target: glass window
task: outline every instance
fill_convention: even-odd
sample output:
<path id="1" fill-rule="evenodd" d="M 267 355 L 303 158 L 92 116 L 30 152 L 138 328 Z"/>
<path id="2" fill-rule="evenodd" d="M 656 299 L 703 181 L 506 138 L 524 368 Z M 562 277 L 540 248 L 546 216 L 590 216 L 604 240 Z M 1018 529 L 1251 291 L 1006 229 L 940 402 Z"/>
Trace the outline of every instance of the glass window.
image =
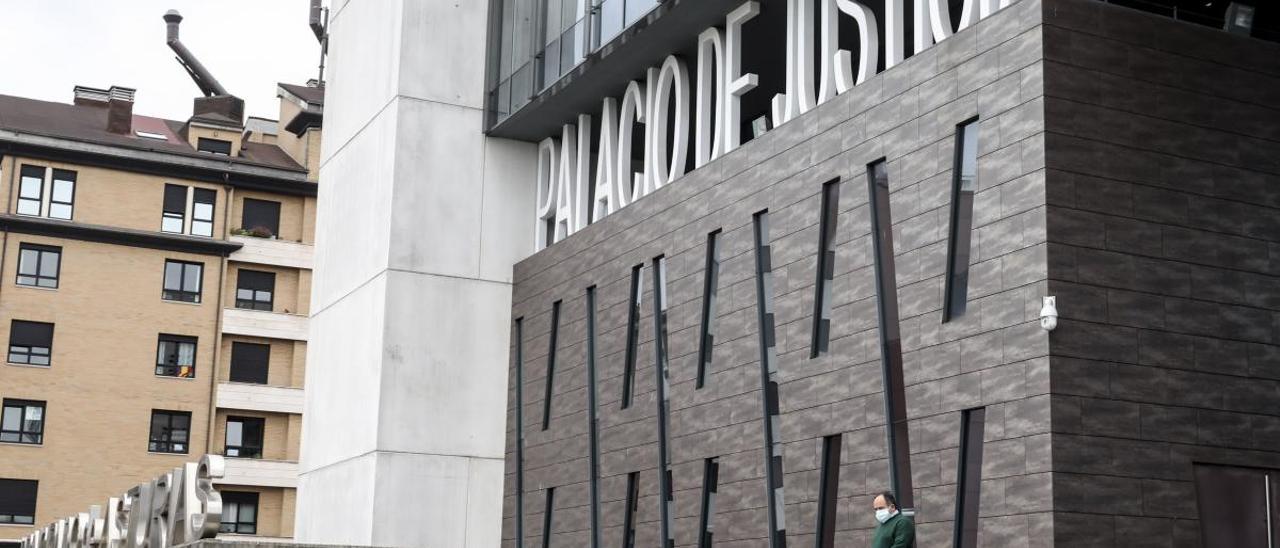
<path id="1" fill-rule="evenodd" d="M 221 523 L 219 529 L 219 533 L 247 534 L 251 535 L 256 534 L 256 528 L 259 494 L 254 492 L 244 492 L 222 491 L 223 509 Z"/>
<path id="2" fill-rule="evenodd" d="M 236 308 L 269 311 L 273 311 L 273 297 L 275 278 L 274 273 L 240 269 L 237 276 Z"/>
<path id="3" fill-rule="evenodd" d="M 251 235 L 261 237 L 270 237 L 278 235 L 281 204 L 279 202 L 247 198 L 243 201 L 241 229 Z"/>
<path id="4" fill-rule="evenodd" d="M 977 178 L 976 165 L 978 145 L 978 121 L 975 119 L 960 125 L 957 129 L 949 243 L 948 276 L 946 280 L 943 322 L 964 315 L 967 307 L 967 290 L 971 251 L 971 234 L 973 219 L 974 193 L 977 189 Z"/>
<path id="5" fill-rule="evenodd" d="M 815 358 L 829 351 L 832 308 L 832 287 L 836 249 L 836 232 L 838 217 L 840 181 L 836 179 L 823 185 L 821 200 L 821 215 L 819 223 L 819 243 L 811 335 L 810 358 Z"/>
<path id="6" fill-rule="evenodd" d="M 624 370 L 621 403 L 621 408 L 626 409 L 631 405 L 634 383 L 637 349 L 639 342 L 640 316 L 642 300 L 643 282 L 643 265 L 636 265 L 632 269 L 628 315 L 626 344 L 624 358 Z"/>
<path id="7" fill-rule="evenodd" d="M 170 260 L 165 260 L 162 299 L 166 300 L 193 303 L 201 303 L 203 263 L 199 263 Z"/>
<path id="8" fill-rule="evenodd" d="M 191 230 L 192 235 L 211 237 L 213 233 L 214 206 L 216 199 L 216 191 L 207 189 L 195 188 L 193 195 L 193 206 Z"/>
<path id="9" fill-rule="evenodd" d="M 10 347 L 7 361 L 11 363 L 47 366 L 51 364 L 51 346 L 53 335 L 54 324 L 50 323 L 13 320 L 11 324 L 10 339 Z"/>
<path id="10" fill-rule="evenodd" d="M 197 151 L 220 155 L 225 155 L 230 156 L 232 145 L 231 141 L 207 138 L 202 138 L 197 139 Z"/>
<path id="11" fill-rule="evenodd" d="M 704 386 L 706 374 L 711 362 L 714 348 L 714 331 L 720 259 L 719 254 L 719 241 L 721 230 L 717 229 L 707 236 L 706 261 L 704 269 L 702 313 L 699 342 L 699 355 L 695 388 L 700 389 Z"/>
<path id="12" fill-rule="evenodd" d="M 16 281 L 18 285 L 47 288 L 57 288 L 59 279 L 61 247 L 22 243 L 20 246 L 18 272 Z"/>
<path id="13" fill-rule="evenodd" d="M 0 524 L 33 525 L 34 521 L 38 487 L 37 480 L 0 479 Z"/>
<path id="14" fill-rule="evenodd" d="M 961 442 L 959 453 L 956 514 L 958 519 L 954 522 L 953 543 L 954 548 L 973 548 L 978 546 L 979 512 L 982 477 L 983 444 L 985 427 L 985 408 L 977 408 L 962 411 L 960 436 Z"/>
<path id="15" fill-rule="evenodd" d="M 229 381 L 262 384 L 268 383 L 270 345 L 239 342 L 233 342 L 232 347 L 231 362 L 229 376 Z"/>
<path id="16" fill-rule="evenodd" d="M 162 211 L 162 232 L 183 233 L 186 213 L 188 187 L 179 185 L 165 184 Z"/>
<path id="17" fill-rule="evenodd" d="M 1280 537 L 1280 488 L 1277 484 L 1278 471 L 1222 465 L 1194 463 L 1193 470 L 1203 548 L 1267 548 L 1273 545 L 1271 540 Z"/>
<path id="18" fill-rule="evenodd" d="M 3 412 L 0 418 L 0 441 L 5 442 L 31 444 L 41 444 L 43 440 L 43 429 L 45 410 L 45 402 L 5 399 L 3 403 Z"/>
<path id="19" fill-rule="evenodd" d="M 261 458 L 263 443 L 264 419 L 255 417 L 236 417 L 232 416 L 227 418 L 225 440 L 225 456 L 247 458 Z"/>
<path id="20" fill-rule="evenodd" d="M 17 213 L 24 215 L 30 215 L 37 216 L 41 215 L 44 179 L 46 168 L 37 166 L 23 165 L 20 170 L 21 176 L 17 209 Z"/>
<path id="21" fill-rule="evenodd" d="M 161 334 L 159 338 L 155 374 L 159 376 L 166 376 L 184 378 L 195 378 L 195 358 L 197 338 L 192 337 Z"/>
<path id="22" fill-rule="evenodd" d="M 191 412 L 179 411 L 153 410 L 151 422 L 149 448 L 150 452 L 186 454 L 188 450 L 191 416 Z"/>
<path id="23" fill-rule="evenodd" d="M 72 219 L 73 214 L 76 176 L 77 172 L 57 169 L 53 169 L 53 176 L 48 217 L 67 220 Z"/>

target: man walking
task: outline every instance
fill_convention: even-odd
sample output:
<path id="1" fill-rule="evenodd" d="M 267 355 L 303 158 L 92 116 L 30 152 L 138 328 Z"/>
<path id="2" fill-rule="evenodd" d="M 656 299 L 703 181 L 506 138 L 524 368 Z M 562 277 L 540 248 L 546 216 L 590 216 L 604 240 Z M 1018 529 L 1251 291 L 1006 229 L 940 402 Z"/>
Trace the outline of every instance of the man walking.
<path id="1" fill-rule="evenodd" d="M 899 511 L 896 498 L 891 492 L 885 491 L 876 497 L 873 502 L 873 506 L 878 524 L 874 533 L 871 548 L 912 548 L 914 544 L 914 523 Z"/>

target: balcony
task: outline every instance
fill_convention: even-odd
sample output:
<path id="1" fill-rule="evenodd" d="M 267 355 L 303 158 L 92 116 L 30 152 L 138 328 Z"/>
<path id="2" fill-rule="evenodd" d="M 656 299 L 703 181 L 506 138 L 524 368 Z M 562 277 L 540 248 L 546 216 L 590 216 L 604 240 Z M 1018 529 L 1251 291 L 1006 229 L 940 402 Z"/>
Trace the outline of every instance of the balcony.
<path id="1" fill-rule="evenodd" d="M 303 410 L 304 389 L 233 382 L 222 382 L 217 385 L 216 406 L 220 408 L 253 411 L 281 413 L 301 414 Z"/>
<path id="2" fill-rule="evenodd" d="M 242 309 L 224 308 L 223 313 L 223 325 L 222 330 L 224 334 L 291 340 L 306 341 L 308 337 L 309 323 L 309 316 Z"/>
<path id="3" fill-rule="evenodd" d="M 243 246 L 229 256 L 230 260 L 249 263 L 304 269 L 312 269 L 314 246 L 297 242 L 247 236 L 233 236 L 228 237 L 230 241 Z"/>
<path id="4" fill-rule="evenodd" d="M 214 482 L 218 485 L 227 485 L 296 488 L 299 469 L 298 463 L 294 462 L 255 459 L 225 458 L 225 474 L 223 478 Z"/>

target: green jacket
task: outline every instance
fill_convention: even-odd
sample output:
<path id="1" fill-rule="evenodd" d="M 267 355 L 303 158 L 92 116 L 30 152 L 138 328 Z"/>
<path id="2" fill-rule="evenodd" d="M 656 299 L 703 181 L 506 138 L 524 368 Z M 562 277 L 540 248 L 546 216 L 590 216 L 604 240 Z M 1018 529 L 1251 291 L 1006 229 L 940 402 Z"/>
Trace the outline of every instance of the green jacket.
<path id="1" fill-rule="evenodd" d="M 870 548 L 912 548 L 914 544 L 914 523 L 899 512 L 881 524 L 877 525 Z"/>

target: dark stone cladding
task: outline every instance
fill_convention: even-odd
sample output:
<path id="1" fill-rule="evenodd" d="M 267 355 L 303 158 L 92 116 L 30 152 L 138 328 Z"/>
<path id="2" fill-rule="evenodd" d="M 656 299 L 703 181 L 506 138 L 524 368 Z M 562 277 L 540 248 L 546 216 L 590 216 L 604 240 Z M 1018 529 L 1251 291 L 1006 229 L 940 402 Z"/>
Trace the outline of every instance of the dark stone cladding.
<path id="1" fill-rule="evenodd" d="M 986 538 L 1046 537 L 1051 525 L 1049 338 L 1038 324 L 1039 298 L 1047 292 L 1041 19 L 1041 1 L 1023 0 L 954 36 L 516 265 L 512 318 L 524 317 L 525 433 L 525 546 L 542 546 L 543 489 L 556 487 L 553 547 L 590 545 L 584 290 L 597 285 L 601 503 L 604 546 L 620 545 L 627 472 L 641 472 L 636 546 L 659 546 L 657 453 L 651 284 L 645 282 L 634 406 L 619 410 L 630 270 L 643 263 L 647 282 L 654 256 L 667 256 L 670 306 L 670 427 L 677 546 L 696 546 L 703 458 L 720 457 L 719 489 L 714 524 L 717 546 L 762 546 L 768 531 L 752 239 L 752 213 L 770 209 L 786 497 L 788 544 L 812 545 L 822 437 L 844 433 L 836 545 L 865 546 L 872 526 L 871 494 L 889 487 L 866 165 L 886 157 L 889 172 L 920 547 L 950 543 L 961 409 L 988 405 L 983 525 Z M 976 198 L 969 313 L 945 325 L 940 323 L 956 125 L 976 115 L 981 116 L 980 185 Z M 822 184 L 837 176 L 843 180 L 838 220 L 830 353 L 812 361 L 808 356 Z M 723 229 L 716 346 L 705 388 L 694 390 L 706 234 Z M 563 300 L 550 429 L 539 429 L 552 302 Z M 504 545 L 514 546 L 514 461 L 508 458 Z M 513 453 L 514 413 L 509 413 L 508 453 Z"/>
<path id="2" fill-rule="evenodd" d="M 645 285 L 634 406 L 619 410 L 630 269 L 663 254 L 668 260 L 671 424 L 676 546 L 696 546 L 704 458 L 720 458 L 714 537 L 718 546 L 764 546 L 767 534 L 751 214 L 770 209 L 786 494 L 786 528 L 791 546 L 813 545 L 823 435 L 843 434 L 836 546 L 866 546 L 872 526 L 870 495 L 889 486 L 866 164 L 888 159 L 919 547 L 950 547 L 962 409 L 986 406 L 979 543 L 991 546 L 1135 546 L 1199 546 L 1191 461 L 1280 467 L 1280 110 L 1280 46 L 1087 0 L 1023 0 L 515 266 L 512 317 L 524 318 L 525 546 L 541 546 L 544 488 L 556 487 L 552 546 L 590 546 L 585 301 L 585 288 L 595 285 L 602 545 L 620 546 L 627 472 L 641 473 L 637 547 L 658 545 L 658 492 L 651 284 Z M 963 317 L 941 323 L 956 124 L 980 116 L 979 183 L 975 197 L 968 311 Z M 822 183 L 841 179 L 830 354 L 808 359 Z M 715 352 L 704 389 L 694 390 L 707 233 L 723 229 Z M 551 306 L 562 301 L 550 429 L 540 431 Z M 510 384 L 503 546 L 514 547 L 514 375 Z M 1057 294 L 1061 323 L 1051 335 L 1038 326 L 1041 296 Z"/>
<path id="3" fill-rule="evenodd" d="M 1098 3 L 1047 1 L 1044 19 L 1044 69 L 1049 293 L 1057 295 L 1061 321 L 1051 340 L 1053 509 L 1056 546 L 1201 546 L 1192 462 L 1280 468 L 1280 45 Z"/>

